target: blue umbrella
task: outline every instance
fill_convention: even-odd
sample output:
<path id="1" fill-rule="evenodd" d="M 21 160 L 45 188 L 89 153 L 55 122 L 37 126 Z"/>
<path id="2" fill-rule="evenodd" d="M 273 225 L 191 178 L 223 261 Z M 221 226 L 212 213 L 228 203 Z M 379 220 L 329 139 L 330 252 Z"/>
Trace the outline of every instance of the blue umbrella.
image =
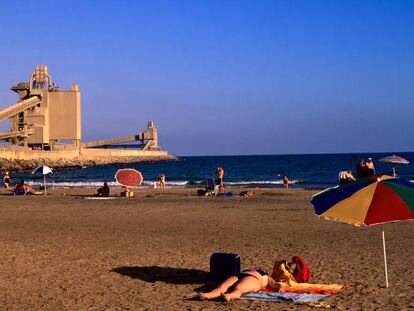
<path id="1" fill-rule="evenodd" d="M 47 166 L 41 166 L 37 168 L 31 173 L 34 174 L 42 174 L 44 179 L 44 195 L 46 195 L 46 175 L 52 173 L 53 171 L 53 169 Z"/>

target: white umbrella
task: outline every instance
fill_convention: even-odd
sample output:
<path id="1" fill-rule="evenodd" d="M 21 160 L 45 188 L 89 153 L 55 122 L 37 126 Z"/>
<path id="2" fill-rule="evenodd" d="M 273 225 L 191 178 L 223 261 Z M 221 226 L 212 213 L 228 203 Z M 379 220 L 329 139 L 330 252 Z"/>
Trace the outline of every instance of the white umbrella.
<path id="1" fill-rule="evenodd" d="M 380 163 L 381 162 L 393 163 L 392 164 L 393 177 L 396 177 L 396 164 L 407 164 L 411 163 L 407 160 L 401 157 L 394 155 L 390 156 L 389 156 L 379 159 Z"/>
<path id="2" fill-rule="evenodd" d="M 51 168 L 47 166 L 41 166 L 37 168 L 31 173 L 34 174 L 42 174 L 44 179 L 44 195 L 46 195 L 46 175 L 51 173 L 53 172 L 52 168 Z"/>

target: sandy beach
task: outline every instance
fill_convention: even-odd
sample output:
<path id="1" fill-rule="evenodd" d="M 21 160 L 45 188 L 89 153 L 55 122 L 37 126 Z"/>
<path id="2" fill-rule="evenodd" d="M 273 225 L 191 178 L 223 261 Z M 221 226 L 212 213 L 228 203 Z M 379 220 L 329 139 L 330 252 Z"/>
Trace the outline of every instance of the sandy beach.
<path id="1" fill-rule="evenodd" d="M 337 283 L 349 285 L 345 291 L 326 300 L 322 306 L 345 310 L 402 310 L 414 308 L 414 269 L 412 269 L 414 229 L 412 221 L 385 225 L 390 288 L 385 288 L 381 233 L 379 226 L 360 228 L 345 224 L 321 220 L 316 217 L 309 201 L 316 190 L 284 189 L 254 189 L 257 195 L 250 197 L 220 198 L 196 196 L 196 189 L 150 189 L 136 191 L 136 198 L 118 198 L 111 200 L 85 200 L 84 196 L 93 193 L 94 189 L 64 189 L 51 191 L 49 196 L 29 196 L 15 197 L 7 195 L 4 190 L 0 196 L 0 263 L 2 272 L 0 278 L 0 309 L 5 310 L 257 310 L 279 309 L 283 310 L 312 309 L 310 305 L 296 305 L 291 302 L 270 302 L 239 300 L 230 303 L 199 301 L 186 298 L 197 288 L 209 282 L 209 257 L 214 252 L 229 252 L 241 254 L 242 268 L 260 268 L 270 272 L 274 258 L 287 258 L 298 254 L 307 260 L 312 270 L 314 283 Z M 231 189 L 236 193 L 241 189 Z"/>

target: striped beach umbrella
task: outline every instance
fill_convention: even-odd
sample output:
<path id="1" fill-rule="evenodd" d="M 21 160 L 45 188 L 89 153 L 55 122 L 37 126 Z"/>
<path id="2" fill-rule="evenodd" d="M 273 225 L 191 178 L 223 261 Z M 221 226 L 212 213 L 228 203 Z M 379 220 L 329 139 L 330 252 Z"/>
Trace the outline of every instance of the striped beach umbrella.
<path id="1" fill-rule="evenodd" d="M 323 219 L 339 221 L 359 226 L 368 226 L 404 220 L 414 220 L 414 184 L 406 180 L 385 175 L 374 176 L 341 186 L 330 188 L 314 195 L 311 202 L 314 205 L 315 213 Z M 387 264 L 386 260 L 385 237 L 384 231 L 382 231 L 386 284 L 388 288 Z"/>

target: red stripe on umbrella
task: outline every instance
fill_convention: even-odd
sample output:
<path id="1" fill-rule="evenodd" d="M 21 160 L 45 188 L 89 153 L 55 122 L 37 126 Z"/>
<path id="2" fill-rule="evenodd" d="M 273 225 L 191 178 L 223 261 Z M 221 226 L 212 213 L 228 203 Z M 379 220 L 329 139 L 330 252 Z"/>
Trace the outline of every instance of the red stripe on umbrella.
<path id="1" fill-rule="evenodd" d="M 389 222 L 398 221 L 402 219 L 409 219 L 412 217 L 412 213 L 408 207 L 399 195 L 382 182 L 378 182 L 371 204 L 366 216 L 364 223 L 367 225 L 379 224 Z"/>

